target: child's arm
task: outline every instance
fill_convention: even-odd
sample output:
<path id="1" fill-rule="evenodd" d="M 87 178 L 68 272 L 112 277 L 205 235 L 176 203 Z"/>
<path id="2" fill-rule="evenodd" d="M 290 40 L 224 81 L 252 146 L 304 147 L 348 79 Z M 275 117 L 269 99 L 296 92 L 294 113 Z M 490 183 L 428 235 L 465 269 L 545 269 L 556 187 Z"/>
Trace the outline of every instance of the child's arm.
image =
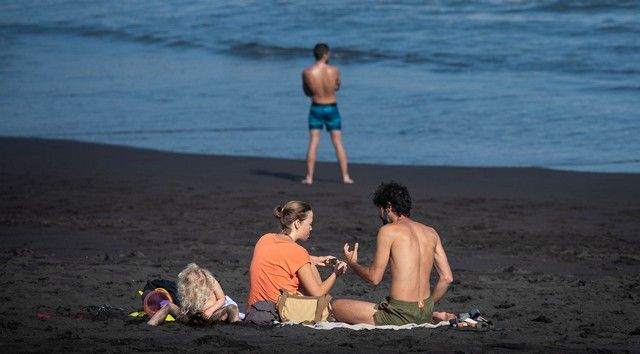
<path id="1" fill-rule="evenodd" d="M 216 299 L 215 303 L 208 308 L 203 311 L 203 317 L 207 319 L 211 318 L 213 314 L 223 306 L 226 300 L 225 295 L 222 288 L 217 280 L 215 280 L 213 286 L 213 294 Z"/>
<path id="2" fill-rule="evenodd" d="M 176 304 L 170 303 L 159 310 L 155 313 L 147 323 L 152 326 L 156 326 L 164 322 L 168 314 L 170 314 L 176 318 L 179 316 L 180 309 Z"/>

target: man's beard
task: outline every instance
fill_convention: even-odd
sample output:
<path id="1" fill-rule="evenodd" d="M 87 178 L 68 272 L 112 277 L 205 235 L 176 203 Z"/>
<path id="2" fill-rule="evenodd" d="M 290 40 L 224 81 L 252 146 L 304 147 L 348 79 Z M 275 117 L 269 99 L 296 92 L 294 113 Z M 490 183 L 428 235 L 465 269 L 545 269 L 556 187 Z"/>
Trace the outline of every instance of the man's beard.
<path id="1" fill-rule="evenodd" d="M 388 215 L 389 214 L 385 211 L 384 211 L 382 216 L 381 214 L 380 218 L 381 220 L 383 225 L 389 224 L 390 222 Z"/>

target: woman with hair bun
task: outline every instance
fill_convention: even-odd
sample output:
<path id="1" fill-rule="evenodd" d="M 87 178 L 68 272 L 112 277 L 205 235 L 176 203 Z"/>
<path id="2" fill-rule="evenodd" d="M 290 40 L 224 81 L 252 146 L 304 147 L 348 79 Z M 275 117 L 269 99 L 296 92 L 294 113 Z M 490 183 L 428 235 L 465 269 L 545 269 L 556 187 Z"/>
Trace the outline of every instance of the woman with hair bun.
<path id="1" fill-rule="evenodd" d="M 337 277 L 343 274 L 347 268 L 346 263 L 338 260 L 332 256 L 324 256 L 320 257 L 310 256 L 306 249 L 297 243 L 308 240 L 312 228 L 313 212 L 309 204 L 298 201 L 291 201 L 275 208 L 273 214 L 279 222 L 281 229 L 280 233 L 267 233 L 260 238 L 255 246 L 249 274 L 250 285 L 247 308 L 251 310 L 252 305 L 264 301 L 276 303 L 281 289 L 291 293 L 297 293 L 309 296 L 320 296 L 328 293 L 336 281 Z M 316 266 L 328 266 L 333 264 L 334 270 L 323 282 Z"/>

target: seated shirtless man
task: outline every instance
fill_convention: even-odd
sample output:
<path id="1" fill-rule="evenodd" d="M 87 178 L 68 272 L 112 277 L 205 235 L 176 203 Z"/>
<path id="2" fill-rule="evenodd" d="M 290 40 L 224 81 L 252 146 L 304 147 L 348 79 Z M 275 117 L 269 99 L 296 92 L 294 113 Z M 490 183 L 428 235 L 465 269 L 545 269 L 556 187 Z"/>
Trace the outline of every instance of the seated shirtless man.
<path id="1" fill-rule="evenodd" d="M 455 316 L 445 313 L 433 313 L 433 307 L 444 295 L 453 279 L 452 273 L 443 247 L 438 234 L 434 229 L 410 219 L 411 201 L 407 188 L 394 182 L 381 184 L 372 198 L 383 224 L 378 233 L 375 255 L 372 264 L 366 267 L 358 263 L 358 242 L 351 251 L 348 243 L 343 246 L 347 264 L 363 279 L 375 285 L 379 284 L 389 263 L 391 270 L 391 281 L 390 296 L 378 304 L 355 300 L 339 299 L 332 302 L 335 320 L 352 324 L 395 325 L 431 323 L 435 317 L 438 320 L 447 320 Z M 431 272 L 434 265 L 440 278 L 431 292 L 429 281 Z"/>

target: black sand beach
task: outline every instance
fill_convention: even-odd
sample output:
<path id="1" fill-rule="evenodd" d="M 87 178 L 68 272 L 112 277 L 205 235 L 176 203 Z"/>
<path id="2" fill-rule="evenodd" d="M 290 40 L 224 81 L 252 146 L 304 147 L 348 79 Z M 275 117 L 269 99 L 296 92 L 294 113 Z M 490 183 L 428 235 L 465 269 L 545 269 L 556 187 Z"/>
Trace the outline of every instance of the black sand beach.
<path id="1" fill-rule="evenodd" d="M 372 351 L 379 352 L 429 351 L 637 351 L 640 346 L 640 174 L 607 174 L 564 172 L 529 168 L 476 168 L 351 165 L 355 186 L 341 185 L 336 163 L 320 163 L 315 186 L 302 186 L 303 161 L 177 154 L 65 141 L 0 138 L 0 300 L 0 345 L 5 352 L 219 351 L 320 352 Z M 149 278 L 175 279 L 179 270 L 192 261 L 213 271 L 229 295 L 244 306 L 247 293 L 247 271 L 256 239 L 277 227 L 271 211 L 280 202 L 296 199 L 311 203 L 315 212 L 314 231 L 306 246 L 311 254 L 340 256 L 343 243 L 360 241 L 362 261 L 369 262 L 380 222 L 369 196 L 380 182 L 392 179 L 408 185 L 414 200 L 413 217 L 438 229 L 454 272 L 454 283 L 437 310 L 463 312 L 476 307 L 497 325 L 488 333 L 448 329 L 392 331 L 315 330 L 299 326 L 261 328 L 245 325 L 216 325 L 202 328 L 171 323 L 155 328 L 125 315 L 141 307 L 137 292 Z M 348 272 L 333 289 L 332 296 L 379 301 L 388 291 L 388 278 L 374 288 Z"/>

